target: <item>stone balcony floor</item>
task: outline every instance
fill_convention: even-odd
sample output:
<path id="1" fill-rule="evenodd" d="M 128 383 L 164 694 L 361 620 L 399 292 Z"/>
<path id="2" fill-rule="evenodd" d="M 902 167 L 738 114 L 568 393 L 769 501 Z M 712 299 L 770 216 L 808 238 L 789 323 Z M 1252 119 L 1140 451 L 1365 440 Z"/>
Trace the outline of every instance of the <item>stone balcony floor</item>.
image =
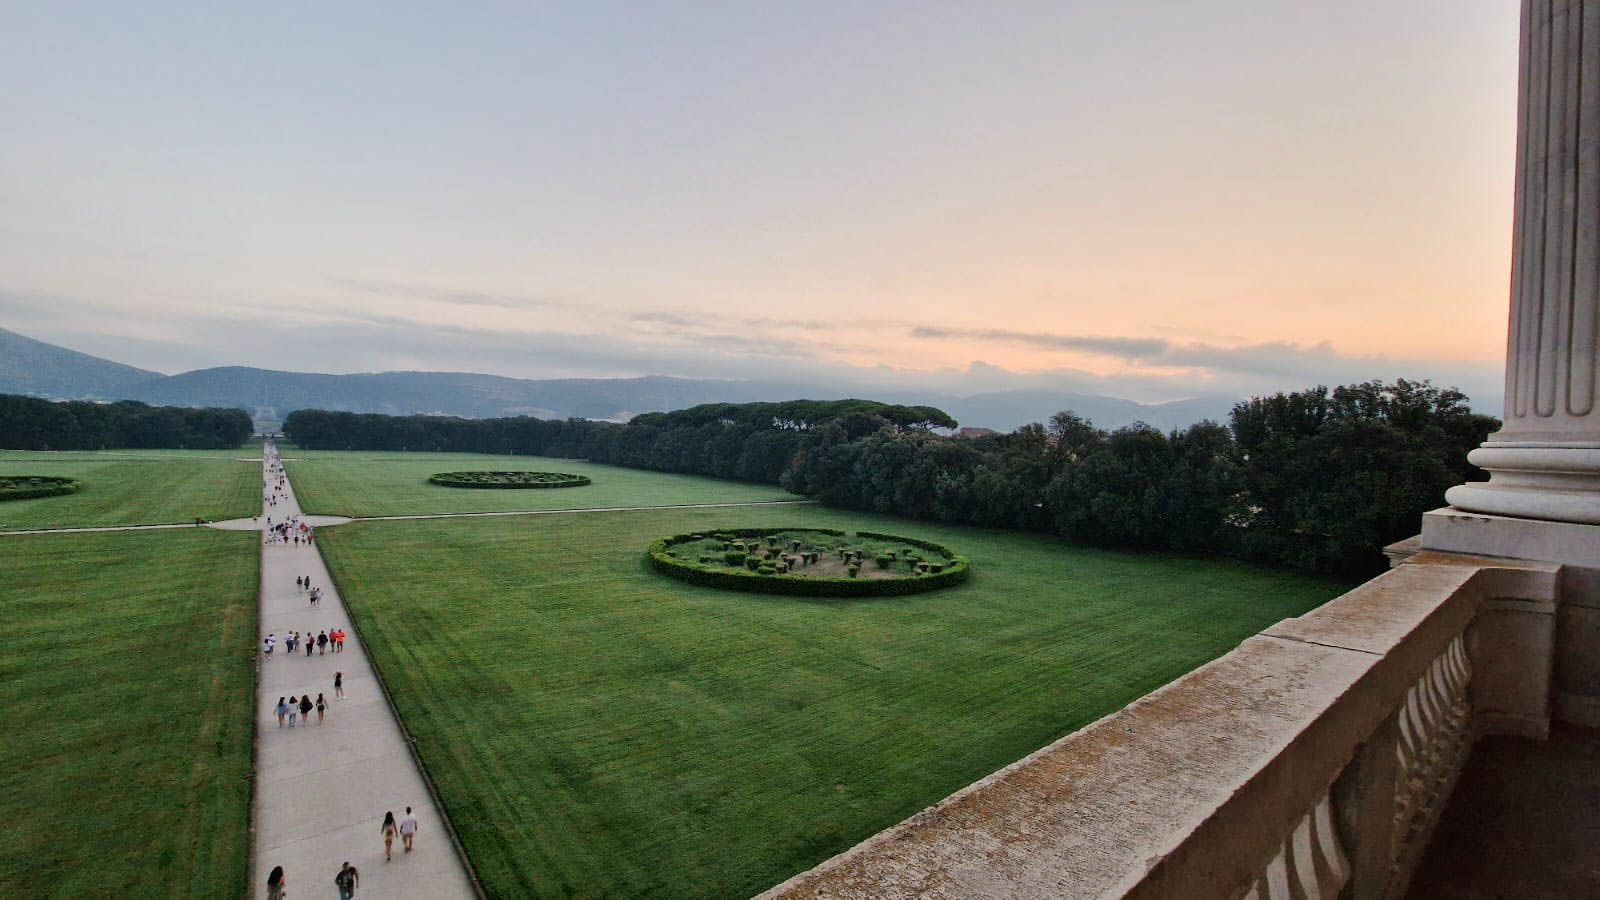
<path id="1" fill-rule="evenodd" d="M 1557 727 L 1547 741 L 1491 736 L 1478 741 L 1411 885 L 1410 898 L 1577 898 L 1600 897 L 1600 732 Z"/>

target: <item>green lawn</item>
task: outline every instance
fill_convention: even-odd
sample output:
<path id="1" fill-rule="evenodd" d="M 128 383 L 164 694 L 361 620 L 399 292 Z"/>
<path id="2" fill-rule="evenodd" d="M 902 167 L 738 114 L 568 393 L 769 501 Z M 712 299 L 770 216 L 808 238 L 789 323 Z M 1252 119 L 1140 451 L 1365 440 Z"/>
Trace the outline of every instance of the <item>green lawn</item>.
<path id="1" fill-rule="evenodd" d="M 245 886 L 249 849 L 252 695 L 258 572 L 257 534 L 196 531 L 0 537 L 0 707 L 5 710 L 6 739 L 0 742 L 0 896 L 239 896 Z"/>
<path id="2" fill-rule="evenodd" d="M 83 491 L 72 495 L 0 503 L 0 530 L 140 524 L 161 524 L 191 521 L 198 516 L 218 520 L 251 516 L 260 510 L 261 465 L 248 459 L 252 453 L 259 461 L 259 445 L 237 451 L 177 451 L 173 450 L 74 452 L 0 451 L 0 475 L 40 475 L 73 477 L 83 482 Z"/>
<path id="3" fill-rule="evenodd" d="M 281 451 L 299 503 L 306 513 L 357 516 L 373 516 L 608 507 L 622 507 L 799 499 L 774 486 L 620 468 L 564 459 L 473 454 L 396 453 L 337 451 L 301 451 L 286 447 Z M 589 486 L 535 490 L 508 490 L 456 488 L 427 484 L 429 474 L 467 470 L 519 470 L 561 472 L 589 476 L 594 482 Z"/>
<path id="4" fill-rule="evenodd" d="M 764 509 L 680 510 L 496 519 L 356 523 L 319 532 L 320 543 L 474 862 L 493 896 L 747 896 L 780 881 L 1236 646 L 1246 636 L 1339 594 L 1341 584 L 1223 562 L 1089 551 L 1040 536 L 940 527 L 804 506 Z M 642 561 L 649 540 L 677 532 L 782 525 L 865 528 L 938 541 L 973 559 L 974 577 L 966 585 L 926 595 L 855 601 L 810 601 L 697 588 L 650 572 Z M 378 485 L 319 460 L 322 484 Z M 406 484 L 433 466 L 406 462 Z"/>

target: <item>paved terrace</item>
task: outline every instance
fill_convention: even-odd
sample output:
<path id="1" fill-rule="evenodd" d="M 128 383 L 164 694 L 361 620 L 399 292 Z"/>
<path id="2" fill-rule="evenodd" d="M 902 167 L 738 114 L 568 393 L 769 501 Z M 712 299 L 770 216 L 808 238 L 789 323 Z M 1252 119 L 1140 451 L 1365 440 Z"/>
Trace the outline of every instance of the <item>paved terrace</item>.
<path id="1" fill-rule="evenodd" d="M 1489 900 L 1493 898 L 1575 898 L 1600 896 L 1600 731 L 1557 726 L 1547 742 L 1510 736 L 1488 736 L 1475 747 L 1412 885 L 1410 896 L 1418 900 Z"/>

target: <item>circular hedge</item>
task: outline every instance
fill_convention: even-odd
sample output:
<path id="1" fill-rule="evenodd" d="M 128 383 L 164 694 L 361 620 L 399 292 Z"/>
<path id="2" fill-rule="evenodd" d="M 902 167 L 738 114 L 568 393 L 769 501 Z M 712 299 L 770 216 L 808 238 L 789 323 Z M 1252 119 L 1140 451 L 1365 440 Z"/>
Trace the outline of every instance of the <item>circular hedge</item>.
<path id="1" fill-rule="evenodd" d="M 74 493 L 82 489 L 82 483 L 71 478 L 48 476 L 0 476 L 0 501 L 29 499 Z"/>
<path id="2" fill-rule="evenodd" d="M 909 595 L 956 585 L 970 577 L 971 562 L 947 547 L 928 541 L 867 531 L 851 533 L 833 529 L 791 528 L 735 528 L 661 538 L 650 544 L 647 560 L 656 571 L 693 584 L 724 589 L 795 596 L 840 597 L 873 597 Z"/>
<path id="3" fill-rule="evenodd" d="M 461 472 L 435 473 L 428 478 L 429 483 L 450 487 L 489 489 L 536 489 L 577 487 L 591 484 L 591 479 L 584 476 L 563 473 L 516 471 L 468 471 Z"/>

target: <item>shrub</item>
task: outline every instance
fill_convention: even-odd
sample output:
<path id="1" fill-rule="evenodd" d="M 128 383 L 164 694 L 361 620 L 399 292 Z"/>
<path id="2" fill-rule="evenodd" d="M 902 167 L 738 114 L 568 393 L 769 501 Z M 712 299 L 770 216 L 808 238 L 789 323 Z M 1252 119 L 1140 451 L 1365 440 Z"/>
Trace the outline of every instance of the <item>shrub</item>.
<path id="1" fill-rule="evenodd" d="M 743 565 L 746 559 L 746 555 L 743 551 L 733 550 L 725 553 L 724 558 L 727 565 L 732 566 L 739 566 Z"/>
<path id="2" fill-rule="evenodd" d="M 772 565 L 763 563 L 759 565 L 756 571 L 760 575 L 767 576 L 771 576 L 778 573 L 778 569 Z"/>
<path id="3" fill-rule="evenodd" d="M 881 554 L 875 557 L 875 563 L 880 570 L 887 570 L 893 561 L 893 557 L 887 554 Z"/>
<path id="4" fill-rule="evenodd" d="M 592 482 L 588 477 L 564 473 L 504 471 L 469 471 L 460 472 L 435 473 L 427 479 L 429 483 L 446 487 L 501 489 L 537 489 L 575 487 L 588 485 Z"/>
<path id="5" fill-rule="evenodd" d="M 857 579 L 860 569 L 859 565 L 850 565 L 847 569 L 848 577 Z"/>
<path id="6" fill-rule="evenodd" d="M 746 554 L 744 570 L 716 564 L 705 566 L 666 555 L 671 546 L 694 541 L 694 535 L 682 534 L 652 542 L 647 560 L 651 567 L 664 574 L 701 586 L 801 597 L 841 598 L 908 595 L 956 585 L 970 577 L 970 562 L 937 544 L 930 546 L 942 559 L 944 570 L 937 574 L 923 574 L 884 578 L 860 578 L 858 561 L 852 564 L 856 572 L 845 571 L 846 577 L 779 577 L 777 565 L 767 564 L 773 571 L 769 574 L 760 573 L 762 561 L 753 554 Z M 804 531 L 813 534 L 844 538 L 845 532 L 834 529 L 765 528 L 761 529 L 739 529 L 714 533 L 730 538 L 763 539 L 775 533 Z M 858 537 L 906 544 L 917 543 L 904 538 L 861 532 Z M 822 552 L 834 552 L 832 547 L 812 551 L 819 560 Z"/>
<path id="7" fill-rule="evenodd" d="M 74 493 L 82 490 L 82 483 L 70 478 L 54 476 L 0 476 L 0 501 L 32 499 Z"/>

